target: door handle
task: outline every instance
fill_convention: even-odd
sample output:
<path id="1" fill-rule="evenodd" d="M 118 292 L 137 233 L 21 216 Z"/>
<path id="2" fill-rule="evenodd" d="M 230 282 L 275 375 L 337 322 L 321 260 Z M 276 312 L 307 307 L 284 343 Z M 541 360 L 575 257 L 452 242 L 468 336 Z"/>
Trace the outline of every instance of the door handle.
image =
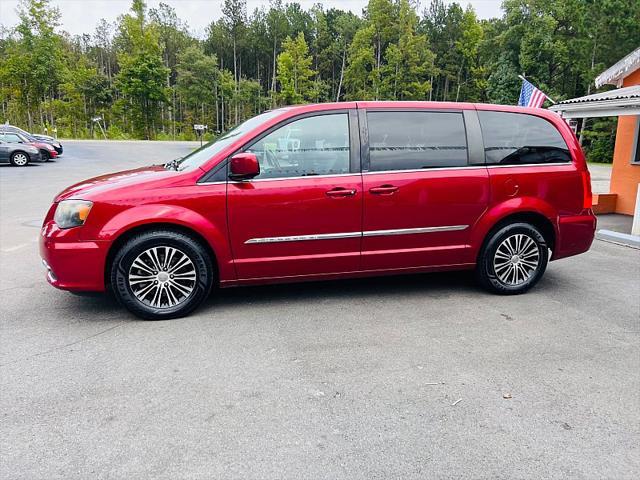
<path id="1" fill-rule="evenodd" d="M 383 195 L 390 195 L 396 192 L 396 191 L 400 188 L 393 185 L 387 184 L 385 184 L 378 187 L 374 187 L 369 190 L 370 194 Z"/>
<path id="2" fill-rule="evenodd" d="M 355 189 L 346 189 L 342 187 L 337 187 L 333 189 L 326 192 L 326 195 L 330 197 L 346 197 L 353 196 L 357 193 Z"/>

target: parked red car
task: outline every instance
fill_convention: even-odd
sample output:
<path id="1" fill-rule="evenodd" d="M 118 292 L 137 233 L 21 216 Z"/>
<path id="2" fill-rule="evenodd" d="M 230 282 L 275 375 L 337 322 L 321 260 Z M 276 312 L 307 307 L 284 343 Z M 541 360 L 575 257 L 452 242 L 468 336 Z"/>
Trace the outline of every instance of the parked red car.
<path id="1" fill-rule="evenodd" d="M 43 224 L 40 247 L 51 285 L 73 291 L 113 291 L 123 305 L 141 318 L 160 319 L 187 315 L 209 295 L 211 287 L 445 270 L 475 269 L 481 285 L 500 294 L 520 294 L 539 282 L 549 261 L 588 251 L 593 240 L 596 221 L 591 209 L 590 179 L 582 151 L 571 129 L 558 115 L 545 110 L 478 104 L 415 102 L 356 102 L 288 107 L 263 113 L 178 161 L 94 178 L 71 187 L 56 196 Z"/>

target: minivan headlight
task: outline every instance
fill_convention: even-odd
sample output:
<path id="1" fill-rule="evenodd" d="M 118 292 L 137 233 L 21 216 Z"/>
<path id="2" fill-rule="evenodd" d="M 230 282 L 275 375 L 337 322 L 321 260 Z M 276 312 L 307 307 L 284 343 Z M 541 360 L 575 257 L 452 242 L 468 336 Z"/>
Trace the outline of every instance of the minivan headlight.
<path id="1" fill-rule="evenodd" d="M 84 224 L 93 205 L 91 201 L 77 200 L 64 200 L 58 203 L 54 216 L 54 222 L 62 229 L 70 228 L 83 225 Z"/>

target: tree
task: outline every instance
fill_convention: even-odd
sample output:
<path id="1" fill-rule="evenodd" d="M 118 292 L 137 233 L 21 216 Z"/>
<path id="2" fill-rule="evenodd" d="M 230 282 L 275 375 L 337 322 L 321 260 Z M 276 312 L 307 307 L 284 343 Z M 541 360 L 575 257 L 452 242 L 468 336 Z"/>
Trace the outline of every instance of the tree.
<path id="1" fill-rule="evenodd" d="M 61 136 L 92 136 L 92 116 L 102 116 L 107 135 L 117 138 L 156 138 L 171 134 L 171 138 L 191 138 L 193 122 L 212 124 L 220 132 L 255 114 L 281 103 L 335 100 L 411 100 L 485 101 L 513 104 L 517 101 L 521 83 L 517 75 L 523 73 L 553 98 L 562 99 L 593 93 L 595 76 L 637 47 L 640 36 L 640 3 L 636 0 L 505 0 L 500 17 L 480 20 L 470 6 L 463 10 L 459 2 L 431 0 L 418 18 L 418 0 L 370 0 L 361 15 L 317 4 L 306 10 L 300 3 L 275 0 L 247 15 L 246 0 L 225 0 L 223 16 L 209 25 L 204 39 L 195 38 L 173 8 L 162 2 L 148 11 L 143 0 L 131 0 L 131 11 L 112 24 L 102 20 L 93 34 L 70 35 L 58 29 L 60 15 L 49 0 L 21 0 L 18 26 L 0 29 L 0 117 L 38 132 L 55 123 Z M 615 121 L 588 120 L 582 137 L 588 154 L 603 160 L 611 149 Z"/>
<path id="2" fill-rule="evenodd" d="M 120 27 L 120 35 L 121 45 L 128 45 L 128 50 L 119 52 L 118 59 L 121 69 L 117 77 L 118 87 L 125 97 L 121 103 L 120 108 L 129 107 L 133 130 L 137 134 L 149 139 L 155 136 L 158 109 L 159 105 L 168 101 L 168 97 L 165 84 L 169 69 L 164 66 L 160 50 L 158 33 L 155 25 L 148 23 L 146 17 L 146 3 L 142 0 L 134 0 L 131 8 L 133 15 L 127 14 L 122 17 Z"/>
<path id="3" fill-rule="evenodd" d="M 339 71 L 338 78 L 335 90 L 335 97 L 336 101 L 340 101 L 342 94 L 342 90 L 348 50 L 349 46 L 353 40 L 356 32 L 360 26 L 360 18 L 351 13 L 334 10 L 330 10 L 328 14 L 330 29 L 333 25 L 333 38 L 334 36 L 333 51 L 334 60 L 339 66 Z M 332 70 L 335 72 L 335 65 Z"/>
<path id="4" fill-rule="evenodd" d="M 271 79 L 271 89 L 273 98 L 275 99 L 276 86 L 277 58 L 278 50 L 280 46 L 280 42 L 285 38 L 288 28 L 288 24 L 281 0 L 273 0 L 266 17 L 267 29 L 268 35 L 273 46 L 272 53 L 273 65 Z"/>
<path id="5" fill-rule="evenodd" d="M 431 89 L 431 85 L 428 79 L 435 73 L 434 60 L 434 55 L 429 49 L 427 37 L 416 33 L 418 18 L 414 11 L 410 6 L 407 0 L 400 0 L 397 24 L 399 35 L 397 43 L 389 45 L 385 53 L 386 65 L 381 67 L 382 78 L 381 89 L 384 98 L 399 100 L 425 100 L 427 94 Z"/>
<path id="6" fill-rule="evenodd" d="M 51 98 L 61 81 L 64 70 L 63 54 L 61 40 L 54 30 L 58 25 L 60 14 L 57 8 L 51 8 L 49 0 L 22 0 L 19 6 L 19 17 L 20 21 L 16 29 L 18 37 L 14 47 L 9 49 L 5 64 L 0 71 L 3 83 L 11 88 L 22 110 L 26 112 L 28 120 L 28 127 L 33 130 L 34 122 L 34 113 L 39 113 L 39 124 L 48 124 L 46 112 L 41 108 L 47 97 Z"/>
<path id="7" fill-rule="evenodd" d="M 199 123 L 212 124 L 212 121 L 207 121 L 206 114 L 209 109 L 216 101 L 219 78 L 220 74 L 215 56 L 207 56 L 199 46 L 190 46 L 180 55 L 177 67 L 178 78 L 177 89 L 185 103 L 193 110 Z"/>
<path id="8" fill-rule="evenodd" d="M 294 39 L 287 37 L 283 43 L 283 51 L 278 57 L 278 71 L 277 76 L 281 86 L 281 100 L 286 104 L 297 104 L 312 100 L 316 94 L 314 82 L 312 80 L 316 72 L 311 69 L 312 61 L 308 47 L 302 31 Z"/>
<path id="9" fill-rule="evenodd" d="M 240 79 L 241 64 L 238 57 L 238 45 L 244 34 L 246 26 L 246 0 L 225 0 L 222 11 L 223 15 L 223 21 L 228 31 L 232 41 L 233 53 L 233 70 L 236 96 L 238 92 L 238 83 Z M 239 111 L 237 103 L 235 106 L 235 119 L 237 124 L 239 118 Z"/>

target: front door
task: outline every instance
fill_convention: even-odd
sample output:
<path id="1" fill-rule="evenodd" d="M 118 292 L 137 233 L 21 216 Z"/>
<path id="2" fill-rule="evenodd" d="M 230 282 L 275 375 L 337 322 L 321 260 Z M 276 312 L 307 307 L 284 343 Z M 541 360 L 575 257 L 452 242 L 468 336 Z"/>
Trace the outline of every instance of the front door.
<path id="1" fill-rule="evenodd" d="M 359 170 L 359 152 L 357 118 L 354 112 L 344 110 L 315 113 L 296 118 L 278 126 L 243 149 L 257 155 L 260 165 L 260 175 L 249 181 L 229 182 L 227 193 L 230 237 L 238 279 L 298 277 L 354 271 L 359 269 L 362 217 L 362 180 Z"/>
<path id="2" fill-rule="evenodd" d="M 362 265 L 364 270 L 410 269 L 418 267 L 457 265 L 473 262 L 468 244 L 471 228 L 487 208 L 489 197 L 487 168 L 482 165 L 475 166 L 469 165 L 467 139 L 463 113 L 459 111 L 439 111 L 417 110 L 410 111 L 370 110 L 365 113 L 368 132 L 368 154 L 365 158 L 367 172 L 363 172 L 364 203 Z"/>

